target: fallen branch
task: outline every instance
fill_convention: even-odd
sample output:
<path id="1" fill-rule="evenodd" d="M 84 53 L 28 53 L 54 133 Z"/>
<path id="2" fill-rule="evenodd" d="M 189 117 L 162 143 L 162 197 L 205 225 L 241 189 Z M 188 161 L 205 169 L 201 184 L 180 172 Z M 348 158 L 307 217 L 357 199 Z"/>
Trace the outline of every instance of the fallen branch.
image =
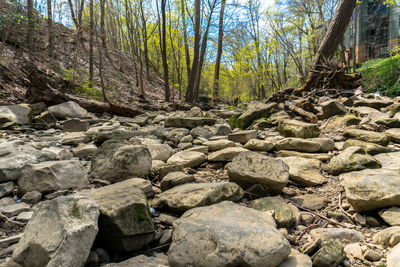
<path id="1" fill-rule="evenodd" d="M 342 195 L 340 191 L 339 194 L 339 202 L 338 204 L 339 208 L 344 215 L 351 221 L 359 225 L 361 224 L 356 220 L 347 212 L 346 212 L 342 206 Z"/>
<path id="2" fill-rule="evenodd" d="M 313 123 L 317 123 L 318 121 L 318 120 L 317 116 L 310 112 L 306 111 L 303 109 L 298 107 L 292 106 L 290 106 L 289 109 L 294 113 L 301 116 L 305 121 Z"/>
<path id="3" fill-rule="evenodd" d="M 7 223 L 8 223 L 19 226 L 25 226 L 25 224 L 20 222 L 15 221 L 7 217 L 7 216 L 0 212 L 0 219 Z"/>

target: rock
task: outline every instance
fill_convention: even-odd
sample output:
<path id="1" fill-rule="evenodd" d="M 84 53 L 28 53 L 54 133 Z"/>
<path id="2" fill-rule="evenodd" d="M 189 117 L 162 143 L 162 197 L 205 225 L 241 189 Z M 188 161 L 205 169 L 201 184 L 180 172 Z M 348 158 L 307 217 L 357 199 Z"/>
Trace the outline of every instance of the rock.
<path id="1" fill-rule="evenodd" d="M 289 120 L 290 120 L 290 116 L 288 115 L 286 111 L 282 110 L 271 115 L 268 120 L 274 125 L 278 125 L 280 121 Z"/>
<path id="2" fill-rule="evenodd" d="M 318 143 L 310 140 L 299 138 L 286 138 L 279 141 L 275 144 L 275 149 L 280 150 L 291 150 L 303 152 L 316 152 L 320 150 L 322 146 Z"/>
<path id="3" fill-rule="evenodd" d="M 346 114 L 348 115 L 340 116 L 336 116 L 332 117 L 324 122 L 322 128 L 323 133 L 329 133 L 342 130 L 349 126 L 356 125 L 358 125 L 361 121 L 361 119 L 351 114 Z"/>
<path id="4" fill-rule="evenodd" d="M 52 160 L 70 160 L 73 156 L 69 149 L 58 147 L 46 147 L 48 148 L 44 148 L 40 151 L 53 155 L 51 157 Z"/>
<path id="5" fill-rule="evenodd" d="M 88 198 L 97 204 L 100 210 L 99 225 L 99 233 L 97 237 L 99 243 L 113 251 L 134 251 L 142 248 L 153 240 L 154 227 L 145 194 L 137 185 L 137 181 L 131 179 L 95 189 L 81 191 L 77 195 L 82 195 Z"/>
<path id="6" fill-rule="evenodd" d="M 106 141 L 107 140 L 128 140 L 137 136 L 141 133 L 135 130 L 134 130 L 122 128 L 119 128 L 108 131 L 103 131 L 93 134 L 89 134 L 93 136 L 93 142 L 100 144 Z M 136 144 L 141 144 L 139 143 L 133 143 Z"/>
<path id="7" fill-rule="evenodd" d="M 153 257 L 148 257 L 144 255 L 138 255 L 140 256 L 133 257 L 127 260 L 117 263 L 112 263 L 104 265 L 104 267 L 168 267 L 168 261 L 159 258 Z"/>
<path id="8" fill-rule="evenodd" d="M 312 256 L 313 266 L 318 267 L 334 267 L 338 266 L 344 261 L 346 257 L 344 252 L 342 243 L 338 240 L 333 240 L 335 241 L 330 241 L 326 243 Z"/>
<path id="9" fill-rule="evenodd" d="M 389 171 L 399 172 L 400 171 L 400 167 L 398 163 L 400 159 L 400 152 L 395 152 L 391 153 L 384 153 L 376 155 L 375 158 L 381 162 L 382 164 L 382 169 Z"/>
<path id="10" fill-rule="evenodd" d="M 321 161 L 313 159 L 309 159 L 298 157 L 286 157 L 281 159 L 289 166 L 289 179 L 299 185 L 307 187 L 312 186 L 320 185 L 326 182 L 326 178 L 322 175 L 321 168 Z"/>
<path id="11" fill-rule="evenodd" d="M 189 134 L 189 130 L 185 128 L 175 128 L 168 132 L 165 136 L 167 139 L 168 140 L 173 142 L 176 144 L 180 142 L 182 138 L 183 138 Z"/>
<path id="12" fill-rule="evenodd" d="M 385 119 L 381 119 L 376 121 L 376 124 L 386 126 L 384 127 L 391 128 L 399 128 L 400 126 L 400 120 L 395 118 L 387 118 Z"/>
<path id="13" fill-rule="evenodd" d="M 42 194 L 40 192 L 36 191 L 31 191 L 26 193 L 22 196 L 21 201 L 32 205 L 36 204 L 41 200 Z"/>
<path id="14" fill-rule="evenodd" d="M 324 162 L 328 161 L 333 157 L 329 154 L 321 153 L 304 153 L 295 151 L 281 150 L 280 151 L 276 151 L 276 156 L 279 157 L 299 157 L 309 159 L 313 159 L 318 160 Z"/>
<path id="15" fill-rule="evenodd" d="M 47 108 L 46 104 L 42 102 L 37 102 L 39 103 L 34 103 L 26 105 L 27 104 L 23 104 L 21 105 L 26 106 L 30 108 L 32 112 L 33 115 L 37 115 L 41 113 L 46 111 L 47 109 Z"/>
<path id="16" fill-rule="evenodd" d="M 72 149 L 72 152 L 75 157 L 82 158 L 87 158 L 92 156 L 96 153 L 97 149 L 97 146 L 94 144 L 79 144 L 78 147 Z"/>
<path id="17" fill-rule="evenodd" d="M 320 151 L 326 153 L 335 150 L 335 144 L 333 140 L 329 138 L 311 138 L 313 139 L 309 139 L 309 141 L 313 141 L 314 142 L 319 143 L 321 148 Z"/>
<path id="18" fill-rule="evenodd" d="M 185 167 L 196 167 L 200 165 L 206 161 L 206 157 L 203 153 L 199 152 L 191 151 L 182 151 L 175 154 L 167 160 L 168 163 L 179 164 L 183 165 Z"/>
<path id="19" fill-rule="evenodd" d="M 18 180 L 19 189 L 23 194 L 30 191 L 47 192 L 63 189 L 80 188 L 87 186 L 89 183 L 86 171 L 80 162 L 75 160 L 68 160 L 64 161 L 49 161 L 37 164 L 28 164 L 24 166 L 21 176 Z"/>
<path id="20" fill-rule="evenodd" d="M 173 149 L 167 144 L 152 144 L 154 145 L 149 145 L 148 148 L 150 152 L 151 156 L 153 160 L 160 160 L 165 162 L 166 161 L 173 155 Z"/>
<path id="21" fill-rule="evenodd" d="M 363 257 L 362 250 L 361 246 L 357 243 L 349 243 L 351 244 L 347 244 L 344 248 L 344 251 L 347 257 L 347 258 L 351 259 L 352 258 L 361 259 L 362 261 Z"/>
<path id="22" fill-rule="evenodd" d="M 240 153 L 248 151 L 248 150 L 242 147 L 229 147 L 212 153 L 208 155 L 208 161 L 211 162 L 218 162 L 222 161 L 227 162 L 231 161 Z"/>
<path id="23" fill-rule="evenodd" d="M 343 134 L 343 136 L 349 139 L 354 139 L 366 142 L 380 144 L 378 145 L 386 146 L 388 145 L 390 141 L 390 137 L 389 137 L 385 134 L 371 131 L 356 129 L 347 129 Z"/>
<path id="24" fill-rule="evenodd" d="M 89 129 L 90 125 L 88 121 L 77 119 L 70 119 L 66 121 L 63 126 L 63 131 L 66 132 L 85 132 Z"/>
<path id="25" fill-rule="evenodd" d="M 208 152 L 208 146 L 194 146 L 185 150 L 189 151 L 200 152 L 200 153 L 207 154 Z"/>
<path id="26" fill-rule="evenodd" d="M 253 184 L 259 183 L 264 185 L 269 192 L 273 194 L 279 194 L 285 186 L 289 177 L 289 167 L 282 160 L 260 154 L 256 152 L 243 152 L 234 158 L 232 162 L 226 165 L 230 181 L 237 183 L 242 186 L 247 187 Z"/>
<path id="27" fill-rule="evenodd" d="M 225 148 L 231 147 L 235 147 L 236 146 L 235 143 L 229 140 L 224 139 L 220 139 L 222 140 L 209 141 L 202 143 L 207 146 L 208 146 L 208 150 L 211 151 L 216 151 L 221 150 Z"/>
<path id="28" fill-rule="evenodd" d="M 154 193 L 151 181 L 141 178 L 131 178 L 127 180 L 125 180 L 127 185 L 132 187 L 135 186 L 141 189 L 148 198 L 153 197 L 154 195 Z"/>
<path id="29" fill-rule="evenodd" d="M 201 117 L 167 117 L 165 121 L 165 127 L 179 127 L 191 129 L 201 126 L 209 125 L 210 126 L 214 125 L 216 121 L 217 120 L 213 118 Z"/>
<path id="30" fill-rule="evenodd" d="M 332 158 L 329 163 L 324 166 L 324 170 L 330 174 L 334 175 L 338 175 L 347 172 L 362 170 L 367 168 L 376 169 L 381 168 L 381 163 L 370 155 L 364 153 L 366 152 L 360 147 L 348 147 L 338 155 Z"/>
<path id="31" fill-rule="evenodd" d="M 400 244 L 398 245 L 397 245 L 393 248 L 392 248 L 388 254 L 387 259 L 387 263 L 386 267 L 398 267 L 400 262 Z"/>
<path id="32" fill-rule="evenodd" d="M 311 237 L 315 240 L 320 238 L 322 242 L 326 242 L 330 240 L 337 239 L 344 243 L 344 244 L 357 243 L 363 243 L 364 239 L 362 235 L 358 232 L 354 230 L 350 229 L 342 228 L 318 228 L 310 231 L 310 233 Z"/>
<path id="33" fill-rule="evenodd" d="M 162 178 L 168 174 L 168 173 L 178 171 L 183 172 L 183 165 L 179 163 L 166 163 L 162 161 L 160 161 L 155 160 L 152 164 L 152 168 L 151 172 L 153 176 L 158 176 L 156 177 Z"/>
<path id="34" fill-rule="evenodd" d="M 361 99 L 354 102 L 354 104 L 355 107 L 368 107 L 376 109 L 379 109 L 387 107 L 393 104 L 393 101 L 392 101 L 388 99 Z"/>
<path id="35" fill-rule="evenodd" d="M 400 143 L 400 128 L 392 128 L 394 129 L 390 129 L 386 131 L 385 130 L 385 134 L 390 137 L 391 141 L 395 142 L 396 143 Z"/>
<path id="36" fill-rule="evenodd" d="M 246 111 L 241 114 L 235 121 L 235 127 L 237 127 L 241 129 L 245 129 L 249 127 L 253 122 L 254 121 L 261 118 L 268 118 L 272 113 L 276 112 L 278 107 L 276 103 L 272 102 L 267 104 L 260 102 L 256 102 L 251 104 L 247 107 Z"/>
<path id="37" fill-rule="evenodd" d="M 53 126 L 57 123 L 57 120 L 53 114 L 47 111 L 43 112 L 39 115 L 35 116 L 33 120 L 36 123 L 41 123 Z"/>
<path id="38" fill-rule="evenodd" d="M 183 212 L 196 207 L 207 206 L 227 200 L 234 201 L 236 202 L 242 198 L 244 194 L 241 188 L 234 183 L 220 182 L 218 183 L 193 183 L 176 186 L 162 193 L 157 195 L 152 204 L 155 207 L 165 207 L 173 211 Z"/>
<path id="39" fill-rule="evenodd" d="M 12 257 L 14 261 L 24 266 L 40 267 L 45 266 L 84 266 L 89 254 L 94 240 L 98 231 L 97 223 L 99 215 L 99 210 L 97 205 L 86 199 L 70 197 L 60 197 L 56 199 L 39 203 L 31 219 L 25 228 L 24 234 L 13 253 Z"/>
<path id="40" fill-rule="evenodd" d="M 249 140 L 257 138 L 257 131 L 255 130 L 248 130 L 244 131 L 240 131 L 232 133 L 228 135 L 228 139 L 231 141 L 243 144 L 247 143 Z"/>
<path id="41" fill-rule="evenodd" d="M 393 247 L 400 243 L 400 226 L 393 226 L 382 230 L 374 235 L 372 239 L 375 244 L 381 245 L 385 247 Z"/>
<path id="42" fill-rule="evenodd" d="M 0 201 L 0 207 L 2 207 L 10 205 L 15 204 L 15 202 L 12 198 L 8 197 L 3 197 L 5 198 L 1 198 Z"/>
<path id="43" fill-rule="evenodd" d="M 0 208 L 0 213 L 1 213 L 8 217 L 12 217 L 17 215 L 22 212 L 27 211 L 30 209 L 30 205 L 25 203 L 18 203 L 9 205 L 1 207 Z"/>
<path id="44" fill-rule="evenodd" d="M 349 139 L 345 141 L 342 148 L 345 149 L 349 147 L 355 146 L 363 148 L 367 154 L 374 155 L 382 153 L 388 153 L 389 151 L 389 149 L 383 146 L 377 144 L 371 143 L 366 142 L 352 139 Z"/>
<path id="45" fill-rule="evenodd" d="M 232 132 L 231 127 L 229 125 L 225 124 L 217 124 L 216 123 L 215 128 L 214 134 L 217 136 L 226 136 Z"/>
<path id="46" fill-rule="evenodd" d="M 347 110 L 345 106 L 341 103 L 335 100 L 330 100 L 320 104 L 320 105 L 322 108 L 322 114 L 324 118 L 329 118 L 333 116 L 334 115 L 342 114 L 346 114 L 347 112 Z"/>
<path id="47" fill-rule="evenodd" d="M 32 218 L 33 214 L 33 212 L 29 211 L 27 212 L 23 212 L 19 213 L 17 217 L 16 218 L 17 221 L 24 222 L 26 223 L 27 222 Z"/>
<path id="48" fill-rule="evenodd" d="M 9 122 L 20 124 L 22 125 L 31 123 L 32 119 L 32 110 L 28 107 L 20 105 L 9 105 L 7 106 L 0 106 L 0 123 Z"/>
<path id="49" fill-rule="evenodd" d="M 190 131 L 190 133 L 193 138 L 193 139 L 200 138 L 204 138 L 208 140 L 213 134 L 210 130 L 204 127 L 196 127 Z"/>
<path id="50" fill-rule="evenodd" d="M 268 211 L 274 211 L 274 217 L 277 224 L 279 228 L 288 228 L 292 226 L 296 223 L 296 219 L 291 208 L 281 196 L 277 196 L 275 197 L 267 197 L 254 200 L 250 202 L 249 207 L 263 212 Z"/>
<path id="51" fill-rule="evenodd" d="M 101 146 L 93 156 L 91 162 L 91 173 L 93 177 L 115 182 L 122 181 L 130 177 L 138 177 L 142 178 L 150 174 L 152 164 L 151 155 L 149 151 L 146 147 L 138 145 L 131 145 L 127 142 L 115 140 L 108 140 L 101 145 Z"/>
<path id="52" fill-rule="evenodd" d="M 376 252 L 372 250 L 366 250 L 363 256 L 366 260 L 373 262 L 379 261 L 381 259 L 381 255 Z M 400 259 L 399 260 L 400 262 Z"/>
<path id="53" fill-rule="evenodd" d="M 244 148 L 255 151 L 262 151 L 267 152 L 273 149 L 274 145 L 272 142 L 266 140 L 252 139 L 245 144 Z"/>
<path id="54" fill-rule="evenodd" d="M 276 266 L 283 262 L 291 252 L 290 245 L 286 239 L 276 230 L 273 218 L 267 213 L 261 212 L 238 205 L 231 202 L 224 202 L 207 207 L 194 209 L 187 212 L 178 220 L 174 222 L 175 229 L 173 236 L 173 241 L 169 251 L 169 262 L 171 266 L 211 266 L 215 267 L 222 266 Z"/>
<path id="55" fill-rule="evenodd" d="M 380 211 L 379 214 L 382 219 L 388 224 L 392 226 L 400 226 L 400 207 L 391 207 L 391 208 L 383 210 Z"/>
<path id="56" fill-rule="evenodd" d="M 340 180 L 341 180 L 341 184 L 344 188 L 346 192 L 346 197 L 348 201 L 357 212 L 365 211 L 394 206 L 400 206 L 400 193 L 399 189 L 400 181 L 400 173 L 384 169 L 372 170 L 368 169 L 361 171 L 348 173 L 341 175 Z"/>
<path id="57" fill-rule="evenodd" d="M 1 198 L 8 195 L 12 193 L 14 189 L 14 183 L 12 182 L 6 182 L 8 183 L 4 183 L 0 184 L 0 198 Z"/>
<path id="58" fill-rule="evenodd" d="M 309 194 L 305 195 L 297 196 L 293 198 L 291 198 L 292 201 L 296 203 L 296 204 L 308 209 L 314 210 L 318 210 L 323 208 L 326 207 L 329 202 L 329 200 L 324 197 L 317 196 L 312 194 Z"/>
<path id="59" fill-rule="evenodd" d="M 165 191 L 166 190 L 175 186 L 178 185 L 186 183 L 193 182 L 194 180 L 194 176 L 192 175 L 187 174 L 183 172 L 170 172 L 161 180 L 160 184 L 161 190 Z"/>
<path id="60" fill-rule="evenodd" d="M 317 137 L 320 135 L 320 131 L 317 125 L 303 122 L 294 120 L 286 120 L 280 122 L 278 128 L 280 134 L 285 137 L 311 138 Z"/>
<path id="61" fill-rule="evenodd" d="M 82 143 L 88 143 L 90 140 L 90 136 L 86 135 L 86 133 L 82 132 L 73 132 L 71 133 L 66 133 L 63 135 L 62 136 L 62 144 L 65 145 L 71 145 L 76 146 Z"/>
<path id="62" fill-rule="evenodd" d="M 290 254 L 286 260 L 277 267 L 312 267 L 312 262 L 311 258 L 307 255 L 301 253 L 296 250 L 292 249 Z"/>
<path id="63" fill-rule="evenodd" d="M 88 112 L 77 104 L 77 103 L 70 101 L 60 104 L 48 107 L 48 111 L 53 114 L 56 118 L 62 119 L 71 118 L 80 118 L 78 119 L 88 118 L 89 116 Z"/>

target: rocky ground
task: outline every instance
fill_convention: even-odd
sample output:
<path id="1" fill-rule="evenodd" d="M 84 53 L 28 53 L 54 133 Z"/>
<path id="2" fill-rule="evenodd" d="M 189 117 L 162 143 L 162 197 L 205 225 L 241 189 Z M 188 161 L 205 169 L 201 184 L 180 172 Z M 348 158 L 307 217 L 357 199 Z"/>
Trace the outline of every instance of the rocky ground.
<path id="1" fill-rule="evenodd" d="M 360 93 L 347 96 L 299 99 L 278 103 L 253 102 L 244 110 L 217 109 L 204 111 L 194 106 L 190 111 L 170 113 L 151 112 L 131 118 L 89 113 L 73 102 L 47 107 L 42 103 L 0 107 L 1 138 L 0 145 L 0 266 L 284 266 L 400 266 L 400 122 L 400 104 L 397 99 L 376 98 Z"/>

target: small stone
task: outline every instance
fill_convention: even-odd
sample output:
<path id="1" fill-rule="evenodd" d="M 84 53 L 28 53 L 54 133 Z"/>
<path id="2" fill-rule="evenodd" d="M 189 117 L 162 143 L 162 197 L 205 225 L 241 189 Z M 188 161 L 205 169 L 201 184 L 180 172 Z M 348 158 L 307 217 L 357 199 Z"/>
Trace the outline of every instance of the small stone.
<path id="1" fill-rule="evenodd" d="M 308 209 L 314 210 L 318 210 L 324 208 L 329 202 L 329 200 L 328 199 L 324 197 L 320 197 L 312 194 L 307 194 L 309 195 L 304 195 L 295 197 L 291 199 L 292 201 L 301 206 Z"/>
<path id="2" fill-rule="evenodd" d="M 257 138 L 257 131 L 255 130 L 248 130 L 244 131 L 239 131 L 228 135 L 228 139 L 231 141 L 236 142 L 243 144 L 246 144 L 249 140 Z"/>
<path id="3" fill-rule="evenodd" d="M 361 246 L 357 243 L 350 243 L 344 247 L 344 251 L 347 257 L 348 258 L 352 258 L 363 259 L 362 251 Z"/>
<path id="4" fill-rule="evenodd" d="M 370 250 L 366 250 L 364 254 L 364 258 L 369 261 L 374 262 L 379 261 L 381 259 L 381 255 L 374 251 Z"/>
<path id="5" fill-rule="evenodd" d="M 66 132 L 85 132 L 89 129 L 90 125 L 88 121 L 77 119 L 70 119 L 65 122 L 63 126 L 63 131 Z"/>
<path id="6" fill-rule="evenodd" d="M 33 212 L 31 211 L 27 211 L 29 212 L 22 212 L 17 216 L 16 220 L 22 222 L 28 222 L 31 218 L 33 214 Z"/>
<path id="7" fill-rule="evenodd" d="M 40 192 L 36 191 L 31 191 L 26 193 L 22 196 L 21 201 L 33 205 L 37 203 L 41 200 L 42 194 Z"/>
<path id="8" fill-rule="evenodd" d="M 17 215 L 22 212 L 27 211 L 30 209 L 30 205 L 29 205 L 25 203 L 18 203 L 9 205 L 6 206 L 0 207 L 0 212 L 4 214 L 4 215 L 8 217 L 12 217 Z"/>
<path id="9" fill-rule="evenodd" d="M 6 182 L 8 183 L 4 183 L 0 184 L 0 198 L 1 198 L 8 195 L 12 193 L 14 189 L 14 183 L 12 182 Z"/>

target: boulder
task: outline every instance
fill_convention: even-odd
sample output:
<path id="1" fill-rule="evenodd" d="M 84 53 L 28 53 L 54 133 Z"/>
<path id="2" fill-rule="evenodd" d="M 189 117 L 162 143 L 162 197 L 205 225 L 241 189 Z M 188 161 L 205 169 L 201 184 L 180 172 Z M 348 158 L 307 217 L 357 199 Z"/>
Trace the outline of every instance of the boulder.
<path id="1" fill-rule="evenodd" d="M 284 138 L 276 143 L 275 145 L 275 149 L 278 150 L 292 150 L 302 152 L 316 152 L 320 150 L 321 149 L 321 145 L 317 142 L 312 141 L 307 139 L 297 138 Z"/>
<path id="2" fill-rule="evenodd" d="M 151 172 L 152 161 L 150 152 L 145 146 L 137 145 L 130 145 L 128 142 L 115 140 L 108 140 L 101 145 L 101 146 L 93 156 L 91 162 L 91 173 L 93 177 L 107 180 L 113 182 L 122 181 L 130 177 L 138 177 L 142 178 L 147 176 Z"/>
<path id="3" fill-rule="evenodd" d="M 271 142 L 266 140 L 252 139 L 245 144 L 244 148 L 255 151 L 262 151 L 267 152 L 273 149 L 274 148 L 274 144 Z"/>
<path id="4" fill-rule="evenodd" d="M 236 146 L 235 143 L 229 140 L 223 139 L 219 140 L 208 141 L 203 143 L 203 144 L 207 146 L 208 146 L 208 150 L 211 151 L 217 151 L 226 148 L 230 147 L 234 147 Z"/>
<path id="5" fill-rule="evenodd" d="M 388 145 L 390 141 L 390 137 L 385 134 L 371 131 L 356 129 L 347 129 L 343 134 L 344 137 L 348 139 L 354 139 L 366 142 L 380 144 L 378 145 L 386 146 Z"/>
<path id="6" fill-rule="evenodd" d="M 55 191 L 60 189 L 81 188 L 87 186 L 89 183 L 86 171 L 82 164 L 78 161 L 74 160 L 67 160 L 63 161 L 49 161 L 36 164 L 28 164 L 23 167 L 21 176 L 18 180 L 19 191 L 23 194 L 30 191 L 47 192 Z"/>
<path id="7" fill-rule="evenodd" d="M 249 140 L 257 138 L 257 131 L 255 130 L 247 130 L 243 131 L 240 131 L 232 133 L 228 135 L 228 139 L 231 141 L 243 144 L 247 143 Z"/>
<path id="8" fill-rule="evenodd" d="M 366 142 L 352 139 L 349 139 L 345 141 L 342 147 L 342 149 L 345 149 L 349 147 L 355 146 L 363 148 L 366 153 L 373 156 L 377 154 L 384 153 L 388 153 L 389 151 L 390 150 L 386 147 L 373 143 Z"/>
<path id="9" fill-rule="evenodd" d="M 317 137 L 320 135 L 320 131 L 317 125 L 294 120 L 283 120 L 285 121 L 280 121 L 278 128 L 280 134 L 285 137 L 311 138 Z"/>
<path id="10" fill-rule="evenodd" d="M 185 167 L 196 167 L 200 165 L 206 161 L 206 157 L 203 153 L 194 151 L 182 151 L 175 154 L 171 157 L 169 158 L 167 162 L 170 163 L 183 165 Z"/>
<path id="11" fill-rule="evenodd" d="M 72 101 L 68 101 L 61 104 L 56 105 L 48 107 L 48 111 L 53 114 L 56 118 L 60 119 L 73 118 L 77 118 L 81 119 L 89 117 L 89 113 L 84 109 L 81 107 L 76 103 Z"/>
<path id="12" fill-rule="evenodd" d="M 96 189 L 86 190 L 79 192 L 78 195 L 82 195 L 88 198 L 99 206 L 100 211 L 99 224 L 99 233 L 96 240 L 103 246 L 108 248 L 113 251 L 134 251 L 142 248 L 153 240 L 154 227 L 145 194 L 137 185 L 137 181 L 133 179 L 123 181 Z"/>
<path id="13" fill-rule="evenodd" d="M 196 207 L 207 206 L 227 200 L 238 202 L 244 195 L 243 191 L 236 183 L 220 182 L 216 183 L 190 183 L 176 186 L 157 195 L 152 203 L 154 207 L 162 208 L 163 207 L 176 212 L 186 211 Z"/>
<path id="14" fill-rule="evenodd" d="M 7 106 L 0 106 L 0 123 L 9 122 L 20 124 L 22 125 L 31 123 L 32 119 L 32 110 L 28 107 L 21 105 L 9 105 Z"/>
<path id="15" fill-rule="evenodd" d="M 230 181 L 237 183 L 244 187 L 248 187 L 253 184 L 259 183 L 264 185 L 268 191 L 273 194 L 279 194 L 286 185 L 289 177 L 289 167 L 282 160 L 271 157 L 255 152 L 243 152 L 234 158 L 232 162 L 226 165 Z"/>
<path id="16" fill-rule="evenodd" d="M 183 117 L 173 116 L 171 117 L 167 117 L 165 121 L 165 127 L 179 127 L 191 129 L 201 126 L 209 125 L 210 126 L 214 125 L 216 123 L 216 119 L 214 118 L 200 117 Z"/>
<path id="17" fill-rule="evenodd" d="M 248 151 L 248 150 L 242 147 L 229 147 L 218 151 L 216 151 L 208 155 L 208 161 L 211 162 L 222 162 L 220 161 L 227 162 L 232 161 L 238 154 Z"/>
<path id="18" fill-rule="evenodd" d="M 148 146 L 149 151 L 153 160 L 160 160 L 165 162 L 166 161 L 173 155 L 173 149 L 167 144 L 153 144 Z"/>
<path id="19" fill-rule="evenodd" d="M 345 106 L 341 103 L 335 100 L 331 100 L 321 103 L 320 105 L 322 108 L 322 114 L 324 118 L 329 118 L 335 115 L 342 114 L 346 114 L 347 112 L 347 110 Z"/>
<path id="20" fill-rule="evenodd" d="M 278 196 L 274 197 L 266 197 L 251 201 L 249 207 L 263 212 L 270 211 L 274 212 L 273 216 L 279 228 L 288 228 L 292 226 L 296 223 L 296 219 L 294 214 L 291 208 L 282 197 Z"/>
<path id="21" fill-rule="evenodd" d="M 169 250 L 169 264 L 176 267 L 193 266 L 211 266 L 215 267 L 230 266 L 277 266 L 287 258 L 291 251 L 290 245 L 286 239 L 276 230 L 274 221 L 269 213 L 263 212 L 248 208 L 229 202 L 223 202 L 218 204 L 207 207 L 193 209 L 187 212 L 178 220 L 174 222 L 175 230 L 173 234 L 172 244 Z"/>
<path id="22" fill-rule="evenodd" d="M 294 182 L 300 186 L 306 187 L 320 185 L 326 182 L 327 180 L 322 174 L 321 169 L 321 165 L 322 165 L 321 161 L 314 159 L 309 159 L 298 157 L 286 157 L 281 159 L 289 166 L 289 179 Z"/>
<path id="23" fill-rule="evenodd" d="M 278 107 L 277 103 L 272 102 L 267 104 L 260 102 L 256 102 L 251 104 L 247 107 L 246 111 L 241 114 L 235 121 L 235 126 L 241 129 L 245 129 L 252 125 L 253 121 L 254 121 L 261 118 L 268 118 L 272 113 L 276 112 Z"/>
<path id="24" fill-rule="evenodd" d="M 338 155 L 332 158 L 329 163 L 324 166 L 324 170 L 330 174 L 337 175 L 348 172 L 361 170 L 369 168 L 374 169 L 381 168 L 381 163 L 372 156 L 364 153 L 366 152 L 360 147 L 348 147 Z"/>
<path id="25" fill-rule="evenodd" d="M 60 197 L 53 200 L 41 202 L 37 206 L 31 219 L 25 228 L 24 234 L 13 253 L 12 257 L 15 262 L 24 266 L 38 267 L 47 266 L 84 266 L 87 258 L 98 231 L 97 225 L 99 214 L 99 208 L 95 203 L 84 198 L 70 197 Z"/>
<path id="26" fill-rule="evenodd" d="M 183 172 L 170 172 L 164 177 L 162 179 L 160 183 L 161 190 L 165 191 L 166 190 L 175 186 L 178 185 L 186 183 L 193 182 L 195 179 L 193 175 L 187 174 Z"/>

